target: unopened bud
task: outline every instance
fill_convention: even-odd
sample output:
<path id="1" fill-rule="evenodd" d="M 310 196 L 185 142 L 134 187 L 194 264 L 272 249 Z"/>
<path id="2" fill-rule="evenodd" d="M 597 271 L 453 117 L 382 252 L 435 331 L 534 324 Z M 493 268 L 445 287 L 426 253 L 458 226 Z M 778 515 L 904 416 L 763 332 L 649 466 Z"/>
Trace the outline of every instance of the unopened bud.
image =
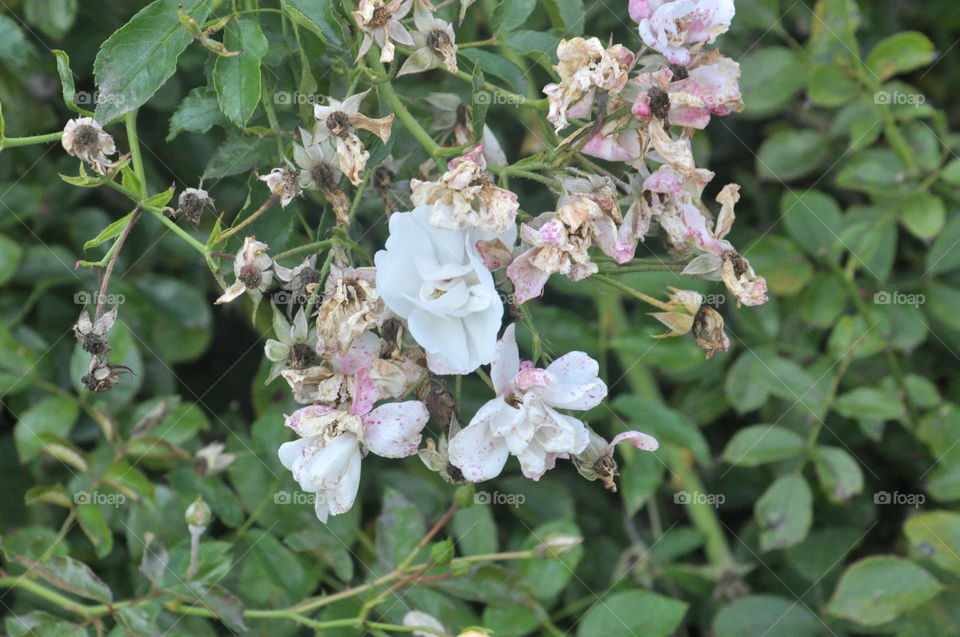
<path id="1" fill-rule="evenodd" d="M 471 483 L 467 483 L 457 488 L 454 494 L 454 500 L 458 507 L 463 509 L 468 508 L 474 504 L 475 486 Z"/>
<path id="2" fill-rule="evenodd" d="M 195 501 L 190 504 L 187 509 L 185 515 L 185 520 L 190 527 L 196 527 L 204 530 L 210 523 L 212 515 L 209 506 L 198 496 Z"/>
<path id="3" fill-rule="evenodd" d="M 536 552 L 543 556 L 555 559 L 561 559 L 567 556 L 578 546 L 583 542 L 583 538 L 579 536 L 559 534 L 549 536 L 544 542 L 537 546 Z"/>
<path id="4" fill-rule="evenodd" d="M 454 549 L 452 541 L 448 537 L 445 541 L 434 544 L 431 548 L 430 555 L 430 560 L 433 564 L 441 566 L 449 564 L 452 560 L 454 556 Z"/>

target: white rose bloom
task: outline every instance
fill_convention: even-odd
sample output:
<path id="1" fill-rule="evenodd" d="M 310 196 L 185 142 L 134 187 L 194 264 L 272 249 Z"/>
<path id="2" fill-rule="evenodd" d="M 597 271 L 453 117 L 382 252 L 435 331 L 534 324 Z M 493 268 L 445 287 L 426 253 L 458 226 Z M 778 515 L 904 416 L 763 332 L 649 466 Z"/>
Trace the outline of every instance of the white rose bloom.
<path id="1" fill-rule="evenodd" d="M 408 322 L 410 333 L 426 352 L 429 369 L 438 374 L 467 374 L 493 359 L 504 309 L 492 277 L 477 250 L 476 241 L 494 238 L 493 234 L 474 230 L 450 230 L 437 228 L 428 223 L 432 206 L 420 206 L 409 212 L 392 214 L 389 221 L 390 235 L 383 250 L 376 253 L 377 288 L 389 309 Z M 508 245 L 513 245 L 516 229 L 512 226 L 501 238 Z"/>

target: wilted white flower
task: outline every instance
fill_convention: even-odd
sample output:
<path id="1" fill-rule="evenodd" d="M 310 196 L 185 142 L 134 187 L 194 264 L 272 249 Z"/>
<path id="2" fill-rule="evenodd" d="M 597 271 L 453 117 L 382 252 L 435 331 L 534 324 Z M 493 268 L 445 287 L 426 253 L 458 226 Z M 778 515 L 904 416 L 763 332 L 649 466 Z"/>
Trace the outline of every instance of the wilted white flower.
<path id="1" fill-rule="evenodd" d="M 180 195 L 178 201 L 178 207 L 174 213 L 173 217 L 183 216 L 195 225 L 198 225 L 202 214 L 205 210 L 214 208 L 214 201 L 205 190 L 198 188 L 186 188 Z"/>
<path id="2" fill-rule="evenodd" d="M 85 351 L 96 356 L 106 355 L 110 351 L 109 340 L 109 333 L 116 321 L 118 314 L 118 307 L 114 306 L 111 310 L 107 312 L 95 321 L 91 321 L 90 317 L 86 308 L 82 310 L 77 322 L 73 328 L 75 336 Z"/>
<path id="3" fill-rule="evenodd" d="M 713 43 L 717 37 L 727 31 L 735 13 L 734 0 L 647 0 L 639 2 L 635 0 L 631 6 L 631 15 L 644 16 L 639 21 L 639 33 L 645 44 L 665 56 L 672 63 L 686 65 L 689 61 L 692 54 L 686 45 L 695 45 L 699 48 L 708 43 Z"/>
<path id="4" fill-rule="evenodd" d="M 560 82 L 546 85 L 543 90 L 549 100 L 549 112 L 547 118 L 558 132 L 568 125 L 567 117 L 589 117 L 597 89 L 601 89 L 611 94 L 619 93 L 627 83 L 628 71 L 634 60 L 634 54 L 620 44 L 605 48 L 597 37 L 586 39 L 577 37 L 569 40 L 561 40 L 557 49 L 558 63 L 554 68 L 560 78 Z"/>
<path id="5" fill-rule="evenodd" d="M 695 65 L 689 68 L 676 65 L 638 76 L 636 83 L 637 96 L 631 111 L 642 121 L 647 122 L 652 116 L 668 121 L 671 125 L 702 129 L 706 127 L 712 115 L 723 115 L 741 111 L 744 107 L 739 88 L 740 68 L 738 63 L 711 50 L 700 55 L 695 59 Z"/>
<path id="6" fill-rule="evenodd" d="M 288 323 L 280 311 L 274 309 L 273 320 L 273 327 L 276 339 L 268 339 L 265 345 L 265 355 L 267 359 L 274 363 L 267 378 L 266 383 L 272 382 L 284 369 L 302 370 L 312 366 L 319 360 L 315 350 L 316 338 L 316 332 L 308 328 L 308 322 L 304 309 L 300 308 L 294 318 L 292 324 Z"/>
<path id="7" fill-rule="evenodd" d="M 474 138 L 473 131 L 472 108 L 470 104 L 462 102 L 459 96 L 449 93 L 431 93 L 426 96 L 427 104 L 435 114 L 429 129 L 438 131 L 453 130 L 455 144 L 462 147 L 472 142 Z M 481 144 L 482 148 L 482 154 L 488 163 L 497 166 L 505 166 L 509 163 L 498 139 L 488 125 L 484 124 Z"/>
<path id="8" fill-rule="evenodd" d="M 670 287 L 671 294 L 666 303 L 667 307 L 662 312 L 650 313 L 653 317 L 669 328 L 669 332 L 654 337 L 665 338 L 683 335 L 692 331 L 697 344 L 706 351 L 706 358 L 710 358 L 718 351 L 727 351 L 730 343 L 724 331 L 724 322 L 722 316 L 712 307 L 703 305 L 703 297 L 697 292 Z"/>
<path id="9" fill-rule="evenodd" d="M 486 170 L 486 161 L 482 153 L 482 146 L 477 146 L 468 153 L 449 162 L 447 170 L 437 182 L 427 182 L 411 179 L 411 200 L 414 206 L 430 206 L 429 223 L 441 229 L 456 230 L 471 227 L 501 235 L 514 225 L 519 206 L 515 193 L 495 186 Z"/>
<path id="10" fill-rule="evenodd" d="M 105 132 L 102 127 L 95 119 L 88 117 L 82 117 L 69 120 L 64 129 L 61 141 L 63 148 L 70 154 L 90 164 L 97 173 L 105 174 L 111 169 L 119 165 L 119 161 L 112 161 L 107 157 L 117 152 L 113 137 Z"/>
<path id="11" fill-rule="evenodd" d="M 272 194 L 280 197 L 281 206 L 286 207 L 295 197 L 300 196 L 302 192 L 300 180 L 300 171 L 292 168 L 278 168 L 273 169 L 266 175 L 259 176 L 259 180 L 264 181 L 270 190 Z"/>
<path id="12" fill-rule="evenodd" d="M 202 475 L 215 475 L 225 470 L 236 458 L 236 454 L 224 452 L 225 446 L 223 442 L 211 442 L 196 452 L 193 465 L 195 470 Z"/>
<path id="13" fill-rule="evenodd" d="M 656 451 L 659 447 L 659 442 L 653 437 L 639 431 L 631 430 L 618 434 L 609 443 L 601 436 L 591 430 L 589 445 L 580 453 L 570 457 L 580 474 L 588 480 L 600 479 L 607 489 L 616 493 L 617 489 L 614 479 L 619 473 L 617 464 L 613 457 L 614 448 L 619 443 L 626 442 L 636 449 L 644 451 Z"/>
<path id="14" fill-rule="evenodd" d="M 293 154 L 294 160 L 301 170 L 299 177 L 302 188 L 319 190 L 334 210 L 338 223 L 346 226 L 349 222 L 348 214 L 350 206 L 350 201 L 338 186 L 340 174 L 336 150 L 332 144 L 315 140 L 312 134 L 301 128 L 300 133 L 302 144 L 293 143 Z"/>
<path id="15" fill-rule="evenodd" d="M 478 233 L 472 230 L 446 230 L 430 225 L 431 206 L 420 206 L 410 212 L 394 213 L 389 220 L 390 234 L 384 249 L 376 253 L 377 288 L 389 309 L 408 322 L 410 334 L 426 350 L 429 369 L 439 374 L 467 374 L 493 359 L 503 308 L 491 274 L 484 264 L 475 247 L 477 240 L 490 238 L 489 233 Z"/>
<path id="16" fill-rule="evenodd" d="M 515 326 L 511 323 L 498 343 L 490 374 L 497 396 L 485 404 L 464 429 L 451 438 L 449 444 L 450 462 L 461 470 L 466 479 L 476 482 L 491 479 L 500 474 L 509 454 L 517 455 L 525 477 L 537 480 L 563 455 L 582 453 L 589 442 L 589 432 L 580 420 L 564 414 L 557 410 L 587 410 L 599 404 L 607 394 L 606 384 L 598 378 L 599 364 L 582 352 L 571 352 L 557 359 L 544 369 L 536 368 L 528 361 L 521 363 L 515 337 Z"/>
<path id="17" fill-rule="evenodd" d="M 383 0 L 360 0 L 357 11 L 353 11 L 353 16 L 358 26 L 365 34 L 359 50 L 357 61 L 369 51 L 374 40 L 381 49 L 380 60 L 383 64 L 387 64 L 393 61 L 395 52 L 394 42 L 407 46 L 415 46 L 414 41 L 407 30 L 400 22 L 410 10 L 413 0 L 394 0 L 390 3 Z"/>
<path id="18" fill-rule="evenodd" d="M 382 307 L 379 293 L 376 287 L 376 270 L 372 268 L 345 268 L 333 263 L 328 277 L 323 301 L 319 308 L 317 316 L 317 327 L 319 336 L 318 349 L 321 353 L 347 353 L 355 338 L 375 327 Z"/>
<path id="19" fill-rule="evenodd" d="M 289 292 L 287 306 L 296 303 L 305 303 L 307 297 L 320 281 L 320 271 L 316 269 L 316 255 L 312 255 L 293 268 L 286 268 L 278 263 L 274 263 L 274 271 L 277 279 L 281 280 L 283 289 Z"/>
<path id="20" fill-rule="evenodd" d="M 83 384 L 89 391 L 100 393 L 108 391 L 114 386 L 122 381 L 122 374 L 132 374 L 133 370 L 126 366 L 109 362 L 104 358 L 99 355 L 92 355 L 88 369 L 88 373 L 80 379 Z"/>
<path id="21" fill-rule="evenodd" d="M 278 453 L 283 466 L 293 472 L 293 477 L 304 491 L 315 494 L 315 512 L 321 521 L 326 522 L 329 515 L 339 515 L 352 507 L 359 485 L 361 459 L 367 451 L 389 458 L 400 458 L 414 455 L 420 442 L 422 430 L 429 418 L 426 408 L 418 401 L 384 404 L 372 410 L 377 392 L 362 370 L 357 375 L 358 393 L 347 412 L 320 405 L 305 406 L 288 417 L 285 424 L 300 436 L 298 440 L 282 444 Z"/>
<path id="22" fill-rule="evenodd" d="M 412 35 L 416 49 L 404 63 L 397 75 L 398 76 L 426 71 L 444 65 L 452 74 L 458 71 L 456 56 L 457 49 L 452 25 L 435 17 L 419 3 L 414 10 L 414 22 L 417 29 Z"/>
<path id="23" fill-rule="evenodd" d="M 359 113 L 360 104 L 369 90 L 347 97 L 341 102 L 330 97 L 328 106 L 314 105 L 314 114 L 318 122 L 312 140 L 316 144 L 332 138 L 335 142 L 341 171 L 355 185 L 359 185 L 369 154 L 353 130 L 357 128 L 369 131 L 376 135 L 386 144 L 389 140 L 394 114 L 378 119 L 370 118 Z"/>
<path id="24" fill-rule="evenodd" d="M 238 251 L 234 263 L 234 272 L 236 280 L 214 303 L 219 304 L 227 303 L 235 299 L 245 292 L 249 292 L 257 303 L 273 281 L 273 260 L 267 253 L 268 247 L 265 243 L 257 241 L 254 236 L 245 238 L 242 248 Z"/>

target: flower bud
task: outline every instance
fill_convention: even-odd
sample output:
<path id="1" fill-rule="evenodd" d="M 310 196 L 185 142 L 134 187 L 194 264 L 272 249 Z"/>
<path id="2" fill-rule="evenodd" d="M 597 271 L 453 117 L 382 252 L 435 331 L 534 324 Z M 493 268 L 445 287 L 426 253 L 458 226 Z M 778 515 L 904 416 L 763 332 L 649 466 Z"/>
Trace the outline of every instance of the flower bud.
<path id="1" fill-rule="evenodd" d="M 441 566 L 449 564 L 452 560 L 454 556 L 454 548 L 451 540 L 449 538 L 444 541 L 435 544 L 431 547 L 430 554 L 430 560 L 433 564 Z"/>
<path id="2" fill-rule="evenodd" d="M 542 543 L 537 546 L 536 551 L 540 555 L 554 559 L 562 559 L 568 555 L 578 546 L 583 542 L 583 538 L 579 536 L 560 534 L 550 536 Z"/>
<path id="3" fill-rule="evenodd" d="M 190 504 L 186 510 L 185 516 L 185 520 L 188 526 L 204 529 L 209 525 L 212 515 L 209 507 L 198 495 L 196 500 Z"/>
<path id="4" fill-rule="evenodd" d="M 474 504 L 475 489 L 473 483 L 468 483 L 459 487 L 454 494 L 454 500 L 458 507 L 463 509 L 468 508 Z"/>

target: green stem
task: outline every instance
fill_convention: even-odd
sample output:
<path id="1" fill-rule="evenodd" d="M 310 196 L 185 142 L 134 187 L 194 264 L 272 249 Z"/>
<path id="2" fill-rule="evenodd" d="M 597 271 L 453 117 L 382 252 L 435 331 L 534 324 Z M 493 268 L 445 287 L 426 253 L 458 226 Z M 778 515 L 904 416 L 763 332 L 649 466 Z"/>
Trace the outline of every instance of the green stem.
<path id="1" fill-rule="evenodd" d="M 397 94 L 390 81 L 383 81 L 377 85 L 378 94 L 384 99 L 404 126 L 431 156 L 440 168 L 444 165 L 444 156 L 440 151 L 440 147 L 425 129 L 419 123 L 406 108 Z M 372 52 L 369 57 L 370 63 L 376 72 L 382 75 L 386 75 L 386 70 Z"/>
<path id="2" fill-rule="evenodd" d="M 141 198 L 146 198 L 148 192 L 147 187 L 145 173 L 137 130 L 136 117 L 139 110 L 135 109 L 125 114 L 125 120 L 128 142 L 130 146 L 131 158 L 134 171 L 140 183 L 141 191 L 138 196 Z"/>
<path id="3" fill-rule="evenodd" d="M 21 137 L 4 138 L 0 140 L 0 149 L 17 147 L 58 141 L 62 136 L 62 130 L 57 132 L 45 134 Z"/>
<path id="4" fill-rule="evenodd" d="M 605 274 L 596 274 L 591 278 L 626 293 L 646 303 L 665 311 L 672 311 L 671 306 L 666 303 L 632 288 L 624 283 Z"/>
<path id="5" fill-rule="evenodd" d="M 326 239 L 328 240 L 317 241 L 295 247 L 282 252 L 274 256 L 274 261 L 287 257 L 306 252 L 317 250 L 321 248 L 331 246 L 335 241 L 331 239 Z"/>

